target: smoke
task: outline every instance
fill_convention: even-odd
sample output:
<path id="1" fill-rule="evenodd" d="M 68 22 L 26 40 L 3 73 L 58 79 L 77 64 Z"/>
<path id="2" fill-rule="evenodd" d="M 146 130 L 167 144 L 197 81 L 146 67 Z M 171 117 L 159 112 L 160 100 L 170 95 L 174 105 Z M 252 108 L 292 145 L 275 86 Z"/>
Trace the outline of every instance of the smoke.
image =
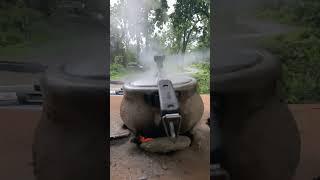
<path id="1" fill-rule="evenodd" d="M 185 67 L 187 67 L 194 63 L 205 62 L 206 62 L 209 60 L 210 56 L 210 50 L 208 49 L 204 49 L 202 50 L 189 52 L 189 53 L 182 54 L 178 54 L 170 55 L 166 57 L 166 63 L 165 65 L 168 73 L 172 73 L 177 71 L 176 70 L 182 66 Z"/>

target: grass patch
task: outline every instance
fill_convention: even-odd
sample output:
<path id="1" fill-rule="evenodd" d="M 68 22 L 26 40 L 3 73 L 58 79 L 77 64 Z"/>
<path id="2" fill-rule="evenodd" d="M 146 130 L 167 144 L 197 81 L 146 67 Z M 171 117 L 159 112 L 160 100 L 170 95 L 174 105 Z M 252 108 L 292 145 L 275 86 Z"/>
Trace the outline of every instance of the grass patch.
<path id="1" fill-rule="evenodd" d="M 31 49 L 29 44 L 27 43 L 19 43 L 21 44 L 12 45 L 4 47 L 0 47 L 0 56 L 11 57 L 16 57 L 23 56 L 27 54 L 28 54 L 28 51 L 29 53 Z"/>
<path id="2" fill-rule="evenodd" d="M 201 94 L 206 94 L 210 93 L 210 63 L 204 62 L 206 63 L 197 63 L 190 66 L 199 70 L 193 76 L 198 82 L 198 92 Z"/>
<path id="3" fill-rule="evenodd" d="M 48 28 L 47 21 L 45 15 L 38 11 L 34 9 L 27 7 L 23 0 L 17 0 L 13 1 L 5 1 L 0 3 L 0 56 L 22 56 L 28 54 L 34 46 L 43 44 L 48 41 Z"/>
<path id="4" fill-rule="evenodd" d="M 123 78 L 132 74 L 136 73 L 136 71 L 124 68 L 122 65 L 116 63 L 112 63 L 110 66 L 110 79 L 113 80 L 119 80 Z"/>
<path id="5" fill-rule="evenodd" d="M 41 31 L 43 32 L 39 32 L 35 33 L 32 35 L 30 40 L 26 41 L 25 40 L 16 44 L 12 44 L 5 46 L 0 47 L 0 56 L 9 57 L 20 57 L 28 55 L 35 52 L 37 49 L 36 47 L 44 44 L 48 42 L 49 40 L 49 34 L 45 31 Z"/>

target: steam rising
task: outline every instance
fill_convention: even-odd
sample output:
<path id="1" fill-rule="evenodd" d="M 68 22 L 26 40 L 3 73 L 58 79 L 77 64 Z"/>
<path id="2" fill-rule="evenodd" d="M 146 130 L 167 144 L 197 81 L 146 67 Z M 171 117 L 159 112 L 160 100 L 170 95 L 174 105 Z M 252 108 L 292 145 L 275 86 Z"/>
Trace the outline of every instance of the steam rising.
<path id="1" fill-rule="evenodd" d="M 137 35 L 141 35 L 146 32 L 148 32 L 148 24 L 142 19 L 146 18 L 146 14 L 141 10 L 145 9 L 149 9 L 153 10 L 161 7 L 160 0 L 132 0 L 122 1 L 120 0 L 117 2 L 121 4 L 120 10 L 116 12 L 115 16 L 111 16 L 111 26 L 115 27 L 119 22 L 115 24 L 116 20 L 123 19 L 127 22 L 120 22 L 120 24 L 125 26 L 125 28 L 116 28 L 121 30 L 123 32 L 117 32 L 120 34 L 124 34 L 127 42 L 130 42 L 130 45 L 133 46 L 137 44 L 137 40 L 133 40 Z M 145 46 L 146 39 L 142 36 L 141 50 L 138 54 L 138 61 L 150 70 L 146 74 L 156 74 L 157 69 L 154 60 L 154 56 L 159 55 L 166 55 L 164 67 L 166 73 L 173 73 L 177 72 L 178 68 L 182 66 L 186 67 L 196 62 L 209 59 L 210 53 L 209 49 L 206 49 L 198 51 L 187 52 L 184 54 L 167 54 L 162 46 L 157 41 L 149 39 L 149 47 Z M 133 52 L 137 52 L 136 48 L 126 47 Z M 128 21 L 129 27 L 125 25 Z M 168 24 L 164 27 L 167 28 Z"/>
<path id="2" fill-rule="evenodd" d="M 210 55 L 210 51 L 209 49 L 195 51 L 183 54 L 178 54 L 166 55 L 166 59 L 164 63 L 164 68 L 166 73 L 176 73 L 182 67 L 186 67 L 194 63 L 204 62 L 209 59 Z M 150 71 L 155 71 L 156 69 L 156 65 L 153 60 L 153 56 L 159 52 L 151 50 L 150 50 L 145 52 L 140 55 L 140 59 L 143 64 L 150 68 Z"/>
<path id="3" fill-rule="evenodd" d="M 125 28 L 126 29 L 120 29 L 123 31 L 119 33 L 122 33 L 128 35 L 126 40 L 129 40 L 136 35 L 143 33 L 141 32 L 146 32 L 147 26 L 148 25 L 144 23 L 143 19 L 146 18 L 144 12 L 143 14 L 143 9 L 156 9 L 160 7 L 160 5 L 159 1 L 155 0 L 128 0 L 126 1 L 118 0 L 117 4 L 118 3 L 120 3 L 120 7 L 116 13 L 115 16 L 111 16 L 111 21 L 116 19 L 120 19 L 125 20 L 119 23 L 125 26 L 127 25 L 126 23 L 130 24 L 130 26 Z M 115 26 L 115 24 L 111 23 L 111 26 Z"/>

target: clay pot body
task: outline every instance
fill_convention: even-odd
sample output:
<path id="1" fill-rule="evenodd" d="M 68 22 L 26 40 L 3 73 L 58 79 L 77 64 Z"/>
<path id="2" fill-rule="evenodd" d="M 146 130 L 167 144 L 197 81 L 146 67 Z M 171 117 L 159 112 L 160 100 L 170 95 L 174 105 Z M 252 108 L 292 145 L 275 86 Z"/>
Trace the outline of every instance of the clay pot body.
<path id="1" fill-rule="evenodd" d="M 35 132 L 33 148 L 34 173 L 37 180 L 66 180 L 75 179 L 79 180 L 96 179 L 108 179 L 106 158 L 109 148 L 106 141 L 108 124 L 107 120 L 109 115 L 108 114 L 109 94 L 106 90 L 108 79 L 103 73 L 104 69 L 102 65 L 100 70 L 95 71 L 91 70 L 86 74 L 82 68 L 91 66 L 85 65 L 79 68 L 79 63 L 72 65 L 64 65 L 52 68 L 48 70 L 41 80 L 41 91 L 43 92 L 44 98 L 42 117 Z"/>
<path id="2" fill-rule="evenodd" d="M 150 86 L 139 85 L 139 86 L 134 85 L 134 83 L 129 82 L 124 85 L 124 96 L 121 105 L 120 113 L 122 119 L 124 123 L 129 129 L 135 133 L 140 133 L 146 136 L 163 136 L 164 133 L 161 121 L 160 108 L 156 101 L 157 101 L 157 95 L 158 91 L 156 85 Z M 182 117 L 181 124 L 180 133 L 185 133 L 192 129 L 195 125 L 201 118 L 204 110 L 203 102 L 199 94 L 196 92 L 197 84 L 196 80 L 188 77 L 188 81 L 184 83 L 173 83 L 174 88 L 180 105 L 180 113 Z"/>
<path id="3" fill-rule="evenodd" d="M 219 114 L 219 120 L 221 129 L 222 151 L 222 163 L 225 168 L 231 174 L 231 179 L 240 180 L 289 180 L 293 178 L 297 166 L 299 162 L 300 152 L 300 138 L 298 129 L 295 121 L 286 104 L 281 102 L 278 92 L 278 81 L 280 78 L 280 65 L 278 61 L 267 52 L 251 50 L 253 51 L 240 52 L 233 57 L 238 59 L 232 59 L 227 63 L 224 61 L 216 64 L 214 71 L 212 80 L 212 100 L 216 102 L 215 112 L 210 112 Z M 215 143 L 211 141 L 212 146 Z"/>

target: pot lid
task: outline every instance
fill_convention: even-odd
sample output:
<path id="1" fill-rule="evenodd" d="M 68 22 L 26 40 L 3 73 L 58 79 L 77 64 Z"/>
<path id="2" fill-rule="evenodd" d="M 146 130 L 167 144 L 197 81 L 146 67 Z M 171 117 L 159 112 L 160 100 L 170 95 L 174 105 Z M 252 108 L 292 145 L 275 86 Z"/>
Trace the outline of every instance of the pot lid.
<path id="1" fill-rule="evenodd" d="M 106 80 L 108 79 L 108 75 L 107 73 L 109 68 L 106 62 L 102 62 L 96 61 L 98 62 L 89 62 L 75 63 L 67 64 L 63 66 L 63 72 L 68 75 L 71 76 L 78 77 L 83 79 L 92 80 Z"/>
<path id="2" fill-rule="evenodd" d="M 158 80 L 160 79 L 155 76 L 148 76 L 150 77 L 137 78 L 139 79 L 129 82 L 130 85 L 136 87 L 157 87 L 158 85 Z M 173 86 L 181 85 L 190 83 L 191 82 L 195 80 L 191 77 L 180 75 L 169 75 L 162 79 L 167 79 L 172 81 Z"/>
<path id="3" fill-rule="evenodd" d="M 108 86 L 108 73 L 107 75 L 108 68 L 108 64 L 104 61 L 93 61 L 91 62 L 75 62 L 63 64 L 59 64 L 52 66 L 46 71 L 44 75 L 40 80 L 41 86 L 46 92 L 51 93 L 56 93 L 60 94 L 59 97 L 68 97 L 68 98 L 81 97 L 80 99 L 87 98 L 91 98 L 96 100 L 99 98 L 104 97 L 108 94 L 106 90 Z M 71 93 L 72 97 L 66 96 L 68 95 L 70 96 Z"/>
<path id="4" fill-rule="evenodd" d="M 228 53 L 222 54 L 221 52 L 217 52 L 218 55 L 215 55 L 212 69 L 213 77 L 211 80 L 213 84 L 212 87 L 213 91 L 226 93 L 227 92 L 247 92 L 250 90 L 255 90 L 263 88 L 272 84 L 277 80 L 280 74 L 280 65 L 278 60 L 274 58 L 274 56 L 266 51 L 260 50 L 250 49 L 252 50 L 234 51 L 229 51 L 233 53 Z"/>
<path id="5" fill-rule="evenodd" d="M 259 54 L 247 51 L 236 51 L 231 53 L 224 52 L 226 53 L 217 53 L 217 55 L 213 57 L 213 74 L 216 75 L 220 75 L 239 71 L 256 66 L 257 64 L 261 63 L 262 59 L 260 58 Z"/>

